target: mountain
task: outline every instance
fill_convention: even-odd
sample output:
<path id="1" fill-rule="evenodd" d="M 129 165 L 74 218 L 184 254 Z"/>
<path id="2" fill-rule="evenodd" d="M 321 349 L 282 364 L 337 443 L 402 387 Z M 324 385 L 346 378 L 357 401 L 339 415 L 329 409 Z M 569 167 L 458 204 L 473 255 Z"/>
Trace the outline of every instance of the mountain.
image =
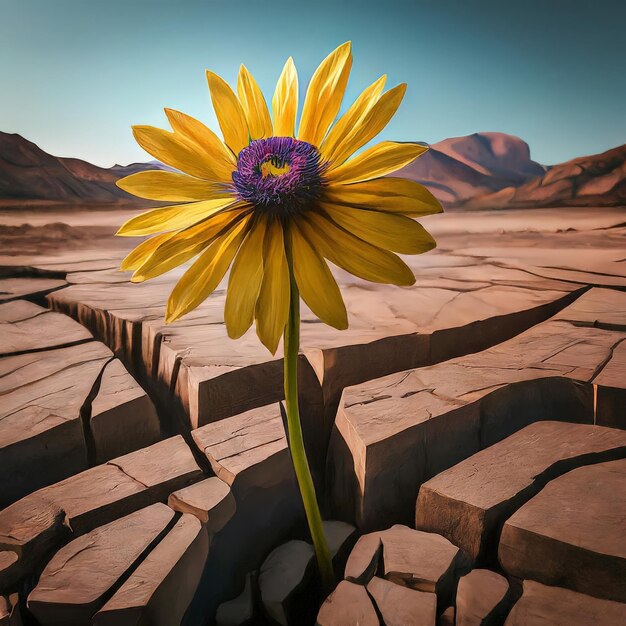
<path id="1" fill-rule="evenodd" d="M 448 206 L 460 204 L 477 195 L 483 195 L 509 187 L 521 185 L 533 179 L 544 175 L 547 168 L 531 159 L 529 146 L 518 137 L 496 132 L 482 132 L 462 137 L 452 138 L 430 145 L 429 151 L 395 174 L 421 183 L 428 187 L 443 204 Z"/>
<path id="2" fill-rule="evenodd" d="M 577 158 L 552 167 L 542 176 L 531 180 L 519 186 L 510 186 L 495 192 L 472 197 L 461 206 L 465 209 L 492 209 L 564 206 L 617 206 L 626 205 L 626 144 L 600 154 Z"/>
<path id="3" fill-rule="evenodd" d="M 0 132 L 0 199 L 9 200 L 47 200 L 67 202 L 119 203 L 146 202 L 124 192 L 114 184 L 121 177 L 137 171 L 165 167 L 154 163 L 133 164 L 128 166 L 115 166 L 109 169 L 99 167 L 78 159 L 55 157 L 43 151 L 36 145 L 17 134 Z"/>
<path id="4" fill-rule="evenodd" d="M 531 160 L 529 146 L 519 138 L 502 133 L 482 132 L 467 136 L 448 139 L 431 145 L 430 150 L 394 175 L 418 181 L 428 187 L 446 207 L 466 210 L 496 208 L 556 206 L 609 206 L 626 204 L 626 144 L 602 154 L 578 158 L 549 168 Z M 19 135 L 0 132 L 0 201 L 52 201 L 68 203 L 139 203 L 145 206 L 154 204 L 127 194 L 115 185 L 115 181 L 124 176 L 149 169 L 172 169 L 157 162 L 139 163 L 102 168 L 78 159 L 54 157 Z"/>

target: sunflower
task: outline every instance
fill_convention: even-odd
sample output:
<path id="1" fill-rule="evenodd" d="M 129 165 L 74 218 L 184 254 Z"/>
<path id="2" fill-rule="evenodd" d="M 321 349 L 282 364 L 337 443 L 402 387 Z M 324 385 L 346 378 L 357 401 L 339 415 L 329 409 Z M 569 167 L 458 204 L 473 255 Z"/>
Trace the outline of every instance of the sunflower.
<path id="1" fill-rule="evenodd" d="M 216 74 L 206 71 L 210 92 L 223 140 L 198 120 L 175 110 L 165 109 L 172 132 L 149 126 L 135 126 L 132 131 L 139 145 L 155 158 L 178 171 L 141 171 L 116 182 L 120 188 L 142 198 L 173 203 L 131 218 L 116 233 L 125 236 L 155 235 L 144 241 L 125 258 L 120 268 L 134 271 L 131 281 L 138 282 L 153 278 L 197 257 L 175 286 L 166 304 L 166 322 L 172 322 L 199 306 L 216 288 L 230 267 L 224 314 L 228 336 L 239 339 L 256 320 L 256 331 L 263 344 L 274 354 L 286 325 L 294 288 L 318 319 L 340 330 L 348 326 L 345 304 L 327 261 L 364 280 L 407 286 L 415 282 L 413 273 L 397 254 L 420 254 L 435 247 L 435 241 L 414 218 L 442 211 L 437 199 L 423 186 L 405 179 L 388 176 L 428 150 L 421 144 L 384 141 L 357 153 L 387 125 L 402 101 L 407 86 L 403 83 L 384 92 L 386 75 L 371 84 L 337 120 L 352 63 L 350 41 L 337 48 L 317 68 L 308 86 L 297 132 L 298 78 L 292 58 L 287 59 L 272 99 L 272 117 L 255 78 L 241 65 L 236 93 Z"/>

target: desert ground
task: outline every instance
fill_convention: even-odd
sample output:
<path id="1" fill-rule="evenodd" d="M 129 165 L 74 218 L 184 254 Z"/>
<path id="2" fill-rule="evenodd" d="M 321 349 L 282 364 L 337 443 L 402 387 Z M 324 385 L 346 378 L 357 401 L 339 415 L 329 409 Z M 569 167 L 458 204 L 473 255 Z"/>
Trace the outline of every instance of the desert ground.
<path id="1" fill-rule="evenodd" d="M 268 354 L 252 330 L 236 342 L 227 338 L 222 318 L 225 283 L 198 309 L 169 327 L 163 323 L 164 302 L 181 271 L 135 286 L 118 263 L 139 240 L 113 237 L 116 228 L 137 209 L 51 205 L 44 208 L 0 208 L 0 468 L 0 624 L 186 624 L 505 624 L 626 624 L 626 539 L 623 531 L 626 466 L 626 208 L 558 208 L 445 213 L 420 220 L 437 239 L 436 251 L 405 259 L 416 274 L 416 285 L 402 288 L 365 283 L 333 267 L 346 302 L 351 327 L 343 333 L 322 325 L 303 304 L 299 379 L 303 429 L 339 583 L 329 598 L 319 587 L 288 450 L 282 415 L 282 353 Z"/>

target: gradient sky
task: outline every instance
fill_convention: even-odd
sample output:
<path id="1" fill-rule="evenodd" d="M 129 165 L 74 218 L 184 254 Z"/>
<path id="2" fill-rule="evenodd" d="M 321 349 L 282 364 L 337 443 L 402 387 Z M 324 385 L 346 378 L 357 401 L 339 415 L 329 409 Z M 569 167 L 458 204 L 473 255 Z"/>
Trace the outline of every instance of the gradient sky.
<path id="1" fill-rule="evenodd" d="M 303 85 L 323 56 L 345 40 L 353 40 L 354 63 L 346 99 L 351 100 L 382 73 L 388 73 L 388 86 L 407 81 L 408 89 L 402 108 L 380 138 L 434 142 L 443 138 L 490 130 L 517 134 L 530 144 L 532 157 L 546 165 L 601 151 L 626 142 L 626 1 L 524 0 L 520 1 L 444 0 L 420 1 L 316 0 L 288 2 L 284 0 L 0 0 L 0 130 L 20 133 L 54 155 L 79 157 L 101 165 L 150 160 L 131 138 L 130 125 L 138 123 L 165 126 L 164 106 L 183 110 L 217 129 L 205 82 L 204 69 L 211 68 L 233 84 L 241 62 L 252 71 L 269 100 L 286 57 L 293 55 Z"/>

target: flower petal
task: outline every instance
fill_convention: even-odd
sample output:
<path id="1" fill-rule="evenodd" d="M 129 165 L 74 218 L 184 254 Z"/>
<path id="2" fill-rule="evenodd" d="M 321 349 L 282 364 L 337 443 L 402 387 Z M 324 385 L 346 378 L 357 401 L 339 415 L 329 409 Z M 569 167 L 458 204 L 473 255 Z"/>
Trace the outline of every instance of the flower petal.
<path id="1" fill-rule="evenodd" d="M 202 149 L 194 142 L 188 140 L 184 136 L 151 126 L 140 125 L 132 127 L 134 137 L 139 145 L 154 158 L 174 168 L 196 177 L 217 182 L 214 165 L 207 152 Z"/>
<path id="2" fill-rule="evenodd" d="M 403 215 L 386 213 L 373 210 L 321 203 L 321 207 L 332 219 L 336 223 L 347 231 L 369 243 L 381 248 L 404 254 L 418 254 L 426 252 L 436 247 L 435 241 L 427 231 L 416 221 Z"/>
<path id="3" fill-rule="evenodd" d="M 254 319 L 255 308 L 261 285 L 263 274 L 263 245 L 266 229 L 266 220 L 262 217 L 252 227 L 248 233 L 233 264 L 230 274 L 224 312 L 226 326 L 229 337 L 236 339 L 242 336 L 250 327 Z"/>
<path id="4" fill-rule="evenodd" d="M 232 195 L 232 189 L 222 184 L 210 182 L 182 174 L 160 170 L 149 170 L 133 174 L 116 181 L 117 186 L 127 192 L 139 197 L 154 200 L 177 202 L 185 202 L 228 197 Z"/>
<path id="5" fill-rule="evenodd" d="M 235 205 L 238 201 L 232 197 L 227 197 L 157 208 L 140 214 L 128 220 L 118 229 L 116 236 L 139 236 L 152 234 L 160 232 L 186 228 L 219 212 Z"/>
<path id="6" fill-rule="evenodd" d="M 330 171 L 341 164 L 350 156 L 380 133 L 392 118 L 399 106 L 406 90 L 406 84 L 401 84 L 385 92 L 367 114 L 355 124 L 334 152 L 331 158 Z"/>
<path id="7" fill-rule="evenodd" d="M 250 211 L 246 208 L 222 213 L 187 229 L 177 232 L 163 242 L 141 266 L 136 269 L 131 279 L 132 282 L 142 282 L 160 275 L 186 262 L 190 259 L 199 254 L 212 243 L 214 239 L 221 235 L 235 224 L 245 219 Z"/>
<path id="8" fill-rule="evenodd" d="M 206 73 L 212 100 L 215 111 L 225 142 L 236 156 L 249 142 L 249 135 L 246 117 L 242 106 L 230 86 L 219 76 L 208 70 Z"/>
<path id="9" fill-rule="evenodd" d="M 183 275 L 174 288 L 168 300 L 166 308 L 166 323 L 172 322 L 199 306 L 218 286 L 235 256 L 245 234 L 245 228 L 250 218 L 242 220 L 225 233 L 216 239 L 210 246 Z"/>
<path id="10" fill-rule="evenodd" d="M 350 184 L 342 184 L 330 185 L 325 188 L 323 200 L 333 203 L 372 209 L 393 213 L 400 213 L 416 217 L 439 213 L 443 210 L 439 202 L 427 188 L 420 184 L 407 179 L 390 177 L 384 177 L 373 180 Z"/>
<path id="11" fill-rule="evenodd" d="M 428 146 L 412 143 L 400 143 L 384 141 L 366 150 L 328 173 L 327 177 L 330 183 L 346 183 L 364 181 L 383 176 L 397 170 L 406 165 L 428 150 Z"/>
<path id="12" fill-rule="evenodd" d="M 328 129 L 338 114 L 346 87 L 352 63 L 351 48 L 351 42 L 347 42 L 340 46 L 324 59 L 313 75 L 308 87 L 304 103 L 298 134 L 298 139 L 306 141 L 316 146 L 320 145 Z"/>
<path id="13" fill-rule="evenodd" d="M 409 267 L 396 255 L 391 252 L 381 249 L 362 240 L 334 224 L 330 220 L 315 212 L 309 212 L 306 219 L 299 223 L 302 231 L 316 249 L 326 258 L 336 265 L 353 274 L 363 279 L 374 282 L 401 285 L 412 285 L 415 281 L 415 277 Z"/>
<path id="14" fill-rule="evenodd" d="M 355 127 L 360 125 L 363 119 L 369 112 L 380 96 L 384 87 L 386 80 L 386 75 L 383 75 L 376 81 L 361 93 L 360 95 L 341 118 L 332 126 L 327 136 L 322 143 L 320 150 L 322 155 L 326 160 L 331 161 L 335 152 L 341 144 L 345 142 L 347 138 Z"/>
<path id="15" fill-rule="evenodd" d="M 198 120 L 181 112 L 166 108 L 165 112 L 172 129 L 196 144 L 207 153 L 212 163 L 216 177 L 228 183 L 232 182 L 232 173 L 236 168 L 236 159 L 232 153 L 219 138 L 216 134 Z"/>
<path id="16" fill-rule="evenodd" d="M 295 133 L 295 124 L 298 105 L 298 78 L 293 59 L 289 57 L 278 80 L 272 102 L 273 122 L 273 132 L 274 136 L 283 137 L 292 137 Z"/>
<path id="17" fill-rule="evenodd" d="M 348 327 L 347 312 L 338 286 L 327 264 L 294 223 L 290 229 L 290 239 L 295 279 L 302 298 L 314 314 L 325 323 L 342 331 Z"/>
<path id="18" fill-rule="evenodd" d="M 247 119 L 251 140 L 270 137 L 272 134 L 272 124 L 269 112 L 263 95 L 256 81 L 244 65 L 242 65 L 239 72 L 237 89 L 240 101 L 244 110 Z"/>
<path id="19" fill-rule="evenodd" d="M 256 326 L 257 334 L 262 342 L 273 355 L 275 353 L 288 318 L 290 294 L 290 281 L 288 265 L 285 253 L 283 229 L 281 224 L 275 220 L 268 224 L 264 245 L 264 263 L 263 278 L 256 306 Z"/>
<path id="20" fill-rule="evenodd" d="M 120 265 L 120 271 L 134 270 L 141 266 L 152 254 L 158 247 L 173 235 L 173 233 L 163 233 L 145 240 L 135 247 L 123 260 Z"/>

